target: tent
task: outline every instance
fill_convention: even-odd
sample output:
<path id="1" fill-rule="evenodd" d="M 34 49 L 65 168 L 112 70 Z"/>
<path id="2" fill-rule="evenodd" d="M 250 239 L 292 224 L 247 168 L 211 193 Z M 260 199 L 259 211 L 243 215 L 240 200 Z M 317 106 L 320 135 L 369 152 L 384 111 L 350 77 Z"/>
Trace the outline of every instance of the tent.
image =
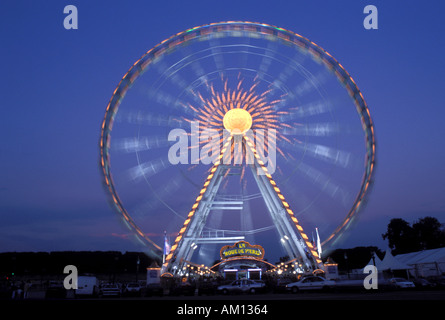
<path id="1" fill-rule="evenodd" d="M 397 255 L 395 258 L 401 262 L 411 266 L 415 269 L 413 274 L 419 277 L 437 276 L 442 275 L 445 271 L 445 247 L 442 248 L 432 249 L 402 254 Z"/>
<path id="2" fill-rule="evenodd" d="M 379 260 L 378 262 L 378 257 L 376 257 L 376 266 L 379 273 L 381 273 L 385 271 L 390 271 L 391 273 L 394 271 L 405 270 L 407 278 L 409 278 L 410 277 L 409 272 L 410 269 L 413 269 L 413 267 L 406 264 L 400 261 L 394 257 L 391 253 L 390 249 L 387 249 L 384 256 L 383 260 Z"/>
<path id="3" fill-rule="evenodd" d="M 379 270 L 379 267 L 382 262 L 379 257 L 375 254 L 374 255 L 366 265 L 375 265 Z"/>
<path id="4" fill-rule="evenodd" d="M 413 267 L 400 261 L 394 257 L 391 253 L 389 249 L 386 251 L 384 259 L 376 266 L 379 271 L 392 270 L 406 270 L 413 269 Z M 376 263 L 377 265 L 377 260 Z"/>
<path id="5" fill-rule="evenodd" d="M 440 263 L 445 262 L 445 247 L 441 248 L 420 251 L 397 255 L 398 260 L 409 265 L 424 263 Z"/>

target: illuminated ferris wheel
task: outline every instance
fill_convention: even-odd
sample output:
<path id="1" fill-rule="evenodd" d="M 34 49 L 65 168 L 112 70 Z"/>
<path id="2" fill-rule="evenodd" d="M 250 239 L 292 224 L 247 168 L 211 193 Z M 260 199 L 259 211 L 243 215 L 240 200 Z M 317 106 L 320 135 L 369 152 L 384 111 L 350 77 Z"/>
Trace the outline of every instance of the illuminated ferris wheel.
<path id="1" fill-rule="evenodd" d="M 373 178 L 375 159 L 374 126 L 364 97 L 347 71 L 333 56 L 311 41 L 293 32 L 269 25 L 249 22 L 223 22 L 193 28 L 177 34 L 161 42 L 136 61 L 119 83 L 108 104 L 102 126 L 100 145 L 102 170 L 111 201 L 126 225 L 154 256 L 162 254 L 165 232 L 173 239 L 171 250 L 165 260 L 165 267 L 171 272 L 181 267 L 180 261 L 193 260 L 208 264 L 215 260 L 222 243 L 232 243 L 237 240 L 261 243 L 267 248 L 279 243 L 284 253 L 315 268 L 321 261 L 313 242 L 312 230 L 318 229 L 324 249 L 332 248 L 350 226 L 363 204 Z"/>

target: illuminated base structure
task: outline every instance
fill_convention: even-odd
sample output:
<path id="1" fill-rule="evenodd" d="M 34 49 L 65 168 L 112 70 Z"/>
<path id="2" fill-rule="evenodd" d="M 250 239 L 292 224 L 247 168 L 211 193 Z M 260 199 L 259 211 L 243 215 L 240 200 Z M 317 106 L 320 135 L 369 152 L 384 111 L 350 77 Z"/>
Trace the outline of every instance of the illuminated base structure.
<path id="1" fill-rule="evenodd" d="M 210 212 L 216 206 L 237 204 L 229 201 L 215 201 L 218 191 L 227 171 L 231 166 L 223 164 L 226 154 L 231 152 L 232 144 L 241 143 L 244 150 L 252 155 L 253 160 L 250 165 L 254 177 L 271 218 L 278 232 L 281 243 L 285 249 L 291 261 L 298 261 L 303 273 L 308 273 L 318 269 L 323 269 L 323 264 L 314 246 L 304 232 L 288 203 L 265 166 L 252 141 L 246 134 L 233 134 L 225 139 L 220 155 L 213 166 L 196 200 L 171 248 L 170 252 L 166 257 L 162 269 L 163 276 L 180 276 L 185 268 L 189 263 L 198 244 L 219 243 L 233 243 L 244 239 L 244 237 L 220 237 L 210 238 L 201 236 Z"/>
<path id="2" fill-rule="evenodd" d="M 268 262 L 263 260 L 265 252 L 264 248 L 259 245 L 252 245 L 245 241 L 240 241 L 232 245 L 227 245 L 221 248 L 220 253 L 221 261 L 210 268 L 213 271 L 218 273 L 227 280 L 249 279 L 256 280 L 261 280 L 263 273 L 271 270 L 275 270 L 276 266 Z"/>

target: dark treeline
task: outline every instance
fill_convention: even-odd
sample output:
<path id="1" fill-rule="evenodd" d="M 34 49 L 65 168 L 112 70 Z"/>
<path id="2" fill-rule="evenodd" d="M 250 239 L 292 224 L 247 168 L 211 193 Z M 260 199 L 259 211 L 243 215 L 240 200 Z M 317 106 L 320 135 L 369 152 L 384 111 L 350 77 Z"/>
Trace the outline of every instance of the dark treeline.
<path id="1" fill-rule="evenodd" d="M 146 268 L 152 265 L 154 261 L 144 253 L 140 252 L 128 252 L 122 253 L 118 251 L 60 251 L 56 252 L 14 252 L 0 253 L 0 274 L 4 276 L 17 275 L 63 275 L 63 270 L 66 265 L 73 265 L 77 267 L 79 274 L 86 273 L 98 274 L 103 273 L 115 274 L 128 273 L 145 272 Z M 159 264 L 161 261 L 155 261 Z"/>
<path id="2" fill-rule="evenodd" d="M 331 260 L 338 264 L 339 270 L 347 272 L 353 269 L 360 269 L 366 266 L 370 261 L 374 254 L 376 256 L 380 259 L 383 259 L 385 253 L 378 248 L 374 246 L 369 246 L 367 247 L 358 247 L 347 249 L 337 249 L 332 252 L 329 256 Z"/>
<path id="3" fill-rule="evenodd" d="M 391 220 L 387 227 L 386 233 L 382 235 L 383 239 L 387 239 L 389 247 L 394 255 L 417 251 L 440 248 L 441 247 L 445 247 L 445 226 L 436 219 L 438 218 L 426 216 L 411 224 L 408 222 L 400 218 L 395 218 Z"/>

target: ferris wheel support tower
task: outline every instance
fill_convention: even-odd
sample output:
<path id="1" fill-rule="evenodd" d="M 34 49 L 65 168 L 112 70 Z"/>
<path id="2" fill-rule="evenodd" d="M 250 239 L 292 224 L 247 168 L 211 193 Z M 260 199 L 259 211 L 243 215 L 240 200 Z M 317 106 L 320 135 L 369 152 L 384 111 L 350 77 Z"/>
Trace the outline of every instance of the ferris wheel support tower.
<path id="1" fill-rule="evenodd" d="M 231 143 L 242 143 L 244 149 L 253 153 L 253 162 L 250 166 L 258 187 L 265 202 L 268 211 L 280 237 L 280 241 L 291 260 L 301 259 L 305 270 L 309 272 L 324 267 L 313 245 L 309 240 L 287 202 L 260 157 L 251 139 L 244 135 L 232 135 L 225 142 L 218 158 L 211 170 L 194 204 L 177 236 L 170 252 L 167 256 L 161 272 L 176 275 L 191 259 L 197 244 L 212 241 L 220 243 L 234 242 L 243 239 L 243 237 L 232 237 L 213 239 L 203 239 L 201 235 L 210 213 L 220 186 L 226 175 L 226 171 L 230 167 L 221 163 L 226 153 L 231 151 Z"/>

